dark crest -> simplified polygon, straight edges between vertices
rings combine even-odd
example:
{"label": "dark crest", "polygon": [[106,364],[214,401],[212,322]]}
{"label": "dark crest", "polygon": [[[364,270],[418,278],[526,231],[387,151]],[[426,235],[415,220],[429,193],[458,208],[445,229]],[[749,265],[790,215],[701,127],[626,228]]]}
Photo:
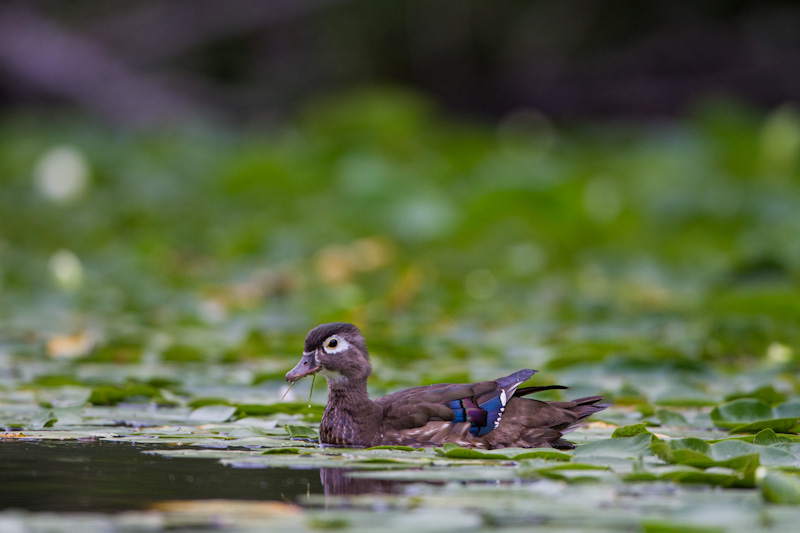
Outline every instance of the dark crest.
{"label": "dark crest", "polygon": [[367,356],[366,344],[360,331],[355,325],[348,323],[340,322],[321,324],[309,332],[305,340],[305,352],[310,352],[320,347],[325,340],[332,335],[337,334],[341,335],[347,339],[350,343],[356,346]]}

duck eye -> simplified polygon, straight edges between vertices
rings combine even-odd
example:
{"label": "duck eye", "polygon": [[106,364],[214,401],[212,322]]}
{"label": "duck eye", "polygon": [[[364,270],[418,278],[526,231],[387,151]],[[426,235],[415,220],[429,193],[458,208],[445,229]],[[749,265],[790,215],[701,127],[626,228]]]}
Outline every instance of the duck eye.
{"label": "duck eye", "polygon": [[327,343],[327,347],[331,348],[335,348],[338,344],[338,340],[334,338],[335,339],[330,339]]}

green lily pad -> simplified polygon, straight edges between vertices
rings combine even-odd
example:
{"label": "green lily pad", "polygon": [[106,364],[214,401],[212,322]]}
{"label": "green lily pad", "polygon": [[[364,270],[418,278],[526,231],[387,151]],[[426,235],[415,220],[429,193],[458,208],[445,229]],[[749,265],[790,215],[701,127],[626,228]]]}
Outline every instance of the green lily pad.
{"label": "green lily pad", "polygon": [[319,439],[319,435],[317,431],[312,428],[304,426],[292,425],[284,425],[284,428],[290,437],[291,438]]}
{"label": "green lily pad", "polygon": [[297,402],[293,403],[289,402],[280,402],[272,404],[235,404],[237,408],[236,414],[240,417],[253,416],[271,416],[279,413],[292,414],[301,414],[320,418],[325,407],[313,404],[310,408],[306,403]]}
{"label": "green lily pad", "polygon": [[32,417],[28,425],[28,429],[39,430],[48,427],[52,427],[58,420],[58,418],[52,409],[43,409]]}
{"label": "green lily pad", "polygon": [[798,418],[774,418],[767,420],[762,420],[737,426],[730,429],[730,433],[736,434],[739,433],[756,433],[769,428],[775,432],[786,433],[793,432],[798,425]]}
{"label": "green lily pad", "polygon": [[749,398],[734,400],[734,401],[715,408],[709,413],[716,426],[728,429],[734,433],[756,433],[765,429],[771,429],[776,432],[787,433],[793,431],[800,423],[800,402],[795,401],[784,403],[772,408],[767,404],[760,400]]}
{"label": "green lily pad", "polygon": [[760,400],[751,398],[745,398],[730,402],[714,408],[710,414],[712,421],[719,427],[730,429],[753,422],[767,420],[773,418],[773,412],[771,407],[767,404]]}
{"label": "green lily pad", "polygon": [[793,418],[800,421],[800,400],[794,400],[785,402],[774,407],[774,412],[776,417],[783,418]]}
{"label": "green lily pad", "polygon": [[580,459],[590,457],[616,457],[630,459],[635,459],[650,454],[650,442],[653,437],[649,432],[639,434],[635,436],[627,438],[612,438],[600,440],[579,446],[575,452],[575,458]]}
{"label": "green lily pad", "polygon": [[675,411],[664,409],[657,409],[655,414],[662,426],[673,427],[689,427],[689,424],[685,417],[680,413]]}
{"label": "green lily pad", "polygon": [[764,386],[746,393],[737,393],[726,396],[725,401],[730,402],[739,399],[755,399],[763,402],[769,405],[776,405],[787,400],[786,395],[778,391],[771,385],[766,385]]}
{"label": "green lily pad", "polygon": [[299,454],[301,449],[294,447],[276,447],[265,450],[261,452],[263,455],[278,454]]}
{"label": "green lily pad", "polygon": [[761,431],[756,434],[754,438],[753,443],[759,445],[768,446],[781,443],[786,441],[786,439],[783,439],[778,436],[773,429],[768,428]]}
{"label": "green lily pad", "polygon": [[758,483],[763,497],[767,502],[782,504],[800,504],[800,478],[790,475],[777,472],[767,472],[763,473],[759,472]]}
{"label": "green lily pad", "polygon": [[754,485],[747,478],[734,469],[717,467],[704,469],[692,467],[687,465],[675,465],[672,466],[634,472],[623,476],[624,481],[637,482],[670,481],[678,483],[711,485],[709,486],[750,487]]}
{"label": "green lily pad", "polygon": [[727,528],[712,526],[703,526],[675,521],[657,520],[648,520],[641,524],[642,533],[724,533]]}
{"label": "green lily pad", "polygon": [[463,448],[456,444],[452,443],[445,443],[442,448],[435,448],[434,450],[438,455],[449,458],[462,459],[503,460],[516,460],[537,458],[558,460],[561,461],[569,461],[572,457],[570,454],[549,448],[534,449],[516,448],[507,448],[495,450],[482,450],[471,448]]}
{"label": "green lily pad", "polygon": [[[535,470],[538,475],[553,479],[572,482],[577,482],[598,481],[611,475],[611,469],[607,467],[598,465],[577,463],[571,463]],[[528,475],[531,475],[529,470]]]}
{"label": "green lily pad", "polygon": [[728,439],[711,444],[697,438],[685,438],[666,441],[654,437],[651,447],[652,451],[660,458],[668,463],[692,466],[700,468],[725,467],[740,470],[752,470],[762,464],[766,465],[786,467],[800,466],[800,458],[789,452],[775,447],[761,446],[736,439]]}
{"label": "green lily pad", "polygon": [[225,405],[205,405],[192,411],[189,416],[189,420],[197,422],[224,422],[228,420],[233,416],[237,409],[235,406]]}
{"label": "green lily pad", "polygon": [[408,451],[412,452],[417,451],[423,451],[423,448],[416,448],[409,446],[401,446],[385,445],[380,446],[376,446],[365,449],[370,450],[387,450]]}
{"label": "green lily pad", "polygon": [[684,407],[702,407],[716,405],[718,399],[701,391],[693,389],[680,385],[674,385],[667,390],[660,393],[652,402],[659,406]]}
{"label": "green lily pad", "polygon": [[781,434],[777,434],[771,429],[766,429],[761,431],[753,437],[753,444],[768,446],[777,446],[787,448],[800,448],[800,437],[795,435]]}
{"label": "green lily pad", "polygon": [[647,424],[643,423],[636,424],[622,427],[615,429],[612,435],[612,438],[627,438],[636,436],[643,433],[650,434],[647,428]]}
{"label": "green lily pad", "polygon": [[202,397],[200,398],[196,398],[191,401],[187,403],[188,407],[194,408],[194,409],[205,406],[210,405],[230,405],[230,402],[226,398],[216,397]]}
{"label": "green lily pad", "polygon": [[143,383],[129,383],[122,385],[105,385],[99,386],[93,389],[89,398],[89,402],[96,405],[115,405],[121,402],[147,402],[166,403],[159,388],[149,384]]}

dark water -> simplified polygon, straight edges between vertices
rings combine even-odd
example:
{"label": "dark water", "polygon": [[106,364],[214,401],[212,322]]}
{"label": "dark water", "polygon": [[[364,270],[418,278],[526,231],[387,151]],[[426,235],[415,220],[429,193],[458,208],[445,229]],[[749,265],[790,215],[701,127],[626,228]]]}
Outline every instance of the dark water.
{"label": "dark water", "polygon": [[11,508],[39,511],[93,511],[110,512],[145,508],[155,501],[222,498],[229,499],[295,501],[300,495],[324,493],[319,470],[265,469],[236,469],[208,459],[167,458],[142,452],[154,448],[130,443],[104,442],[0,441],[0,510]]}

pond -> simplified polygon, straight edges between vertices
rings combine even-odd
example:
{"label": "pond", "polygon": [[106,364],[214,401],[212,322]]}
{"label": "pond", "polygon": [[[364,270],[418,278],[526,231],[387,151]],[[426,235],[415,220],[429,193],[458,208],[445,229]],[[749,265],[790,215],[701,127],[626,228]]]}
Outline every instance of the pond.
{"label": "pond", "polygon": [[205,459],[173,459],[162,455],[147,453],[158,446],[118,442],[91,441],[87,442],[63,441],[16,442],[0,441],[0,508],[38,511],[77,512],[81,511],[114,512],[147,508],[156,502],[168,500],[218,499],[267,500],[294,502],[302,495],[323,493],[319,469],[305,470],[282,468],[265,468],[257,469],[235,468]]}

